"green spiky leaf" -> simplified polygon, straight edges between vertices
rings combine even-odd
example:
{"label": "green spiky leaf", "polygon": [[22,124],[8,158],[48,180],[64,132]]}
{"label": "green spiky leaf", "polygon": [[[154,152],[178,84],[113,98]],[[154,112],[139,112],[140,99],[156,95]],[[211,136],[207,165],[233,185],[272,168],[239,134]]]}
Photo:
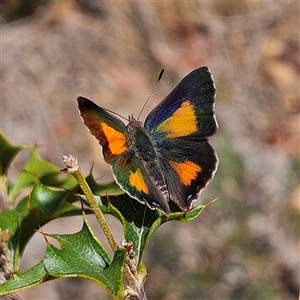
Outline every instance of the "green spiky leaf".
{"label": "green spiky leaf", "polygon": [[[195,219],[205,207],[204,205],[195,207],[188,212],[172,212],[168,218],[160,210],[150,210],[147,206],[140,203],[136,200],[131,198],[126,194],[115,196],[109,197],[109,203],[106,197],[94,196],[101,210],[116,217],[123,225],[125,239],[134,243],[134,250],[139,258],[140,265],[142,265],[142,259],[146,246],[154,231],[163,224],[169,221],[175,221],[186,222]],[[82,196],[83,200],[86,201],[86,197]]]}
{"label": "green spiky leaf", "polygon": [[115,298],[123,295],[123,285],[122,283],[123,269],[126,253],[124,249],[116,250],[112,262],[104,248],[95,237],[90,227],[85,218],[82,229],[78,232],[73,234],[58,235],[54,234],[47,235],[59,242],[60,248],[56,248],[55,246],[48,242],[45,257],[42,261],[32,268],[20,274],[13,275],[12,278],[0,286],[0,296],[42,283],[43,282],[57,278],[72,277],[78,277],[87,278],[95,281],[105,287],[110,294]]}
{"label": "green spiky leaf", "polygon": [[5,175],[6,175],[11,162],[15,157],[22,149],[29,148],[29,146],[13,146],[3,134],[4,133],[0,132],[0,178]]}
{"label": "green spiky leaf", "polygon": [[7,209],[1,213],[0,223],[0,227],[2,230],[9,229],[11,235],[10,244],[10,248],[13,254],[14,264],[14,271],[18,270],[20,261],[20,257],[23,251],[25,246],[37,229],[49,222],[57,218],[69,216],[78,215],[82,213],[81,209],[64,200],[68,193],[67,191],[54,191],[43,185],[40,181],[36,180],[31,193],[28,197],[23,198],[14,209]]}
{"label": "green spiky leaf", "polygon": [[126,253],[124,249],[117,250],[112,261],[110,259],[105,249],[95,237],[91,229],[86,220],[81,231],[74,234],[60,235],[48,235],[50,236],[58,241],[60,245],[60,249],[50,244],[48,244],[44,262],[45,267],[51,277],[81,277],[93,280],[105,287],[113,297],[117,297],[122,291],[122,285],[123,267]]}

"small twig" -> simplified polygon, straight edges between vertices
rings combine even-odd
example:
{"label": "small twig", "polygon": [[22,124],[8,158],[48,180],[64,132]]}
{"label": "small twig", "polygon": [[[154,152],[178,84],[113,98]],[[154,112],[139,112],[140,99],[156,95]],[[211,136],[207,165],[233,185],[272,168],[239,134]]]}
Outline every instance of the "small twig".
{"label": "small twig", "polygon": [[92,192],[84,177],[83,177],[79,167],[77,158],[76,158],[71,155],[62,157],[67,169],[61,170],[69,174],[72,174],[74,178],[75,178],[86,197],[101,227],[111,247],[114,252],[116,251],[118,247],[107,222],[106,221],[102,212],[98,206],[95,200]]}
{"label": "small twig", "polygon": [[126,289],[125,293],[126,293],[125,299],[132,300],[147,300],[147,296],[145,291],[144,288],[144,282],[145,276],[139,274],[138,269],[137,271],[138,262],[138,258],[135,253],[133,249],[133,243],[131,242],[127,242],[124,238],[121,242],[121,246],[125,248],[127,251],[126,259],[124,269],[124,273],[129,284],[129,285]]}

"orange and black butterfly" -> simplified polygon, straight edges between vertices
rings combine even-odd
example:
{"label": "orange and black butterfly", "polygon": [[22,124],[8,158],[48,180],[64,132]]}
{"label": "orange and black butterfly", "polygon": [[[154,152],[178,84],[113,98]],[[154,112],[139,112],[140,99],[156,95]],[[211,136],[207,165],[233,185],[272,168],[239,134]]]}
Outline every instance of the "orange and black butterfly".
{"label": "orange and black butterfly", "polygon": [[174,201],[182,211],[188,211],[191,207],[191,203],[206,186],[217,170],[218,160],[215,150],[207,139],[216,132],[218,127],[215,115],[215,86],[210,70],[206,67],[201,67],[191,72],[173,89],[169,95],[152,110],[146,119],[144,125],[140,121],[130,117],[127,125],[111,113],[85,98],[79,96],[78,103],[80,112],[85,124],[97,139],[102,147],[105,161],[110,164],[116,181],[123,190],[132,197],[145,204],[152,209],[160,209],[168,216],[170,212],[169,202]]}

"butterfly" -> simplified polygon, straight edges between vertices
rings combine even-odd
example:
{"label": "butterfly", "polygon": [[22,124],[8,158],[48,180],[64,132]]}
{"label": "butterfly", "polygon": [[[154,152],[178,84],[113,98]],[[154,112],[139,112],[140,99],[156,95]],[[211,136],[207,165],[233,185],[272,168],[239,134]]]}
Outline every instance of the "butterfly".
{"label": "butterfly", "polygon": [[151,209],[160,209],[167,217],[170,213],[170,201],[174,202],[184,212],[190,211],[193,201],[213,177],[217,169],[218,159],[214,149],[208,140],[218,129],[215,113],[215,101],[216,89],[210,70],[206,67],[201,67],[188,74],[149,114],[144,123],[130,115],[127,126],[122,121],[109,111],[100,107],[90,100],[83,97],[78,97],[78,106],[84,123],[99,142],[102,147],[104,160],[111,165],[114,177],[119,186],[130,196],[145,204]]}

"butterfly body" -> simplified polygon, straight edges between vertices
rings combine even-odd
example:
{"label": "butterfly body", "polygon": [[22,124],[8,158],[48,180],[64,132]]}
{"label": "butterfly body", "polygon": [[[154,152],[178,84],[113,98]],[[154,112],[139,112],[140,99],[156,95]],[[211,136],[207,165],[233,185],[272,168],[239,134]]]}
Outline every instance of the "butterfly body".
{"label": "butterfly body", "polygon": [[217,123],[215,118],[214,107],[215,90],[214,83],[208,68],[202,67],[188,74],[162,102],[150,112],[143,125],[140,121],[130,117],[127,127],[121,120],[86,98],[79,97],[78,101],[80,112],[85,124],[99,141],[102,147],[105,161],[111,165],[116,182],[132,197],[147,205],[152,209],[161,209],[167,216],[170,212],[169,201],[175,202],[183,212],[190,209],[192,200],[196,198],[199,192],[205,187],[216,171],[218,161],[215,151],[208,141],[208,137],[214,134],[217,129]]}

